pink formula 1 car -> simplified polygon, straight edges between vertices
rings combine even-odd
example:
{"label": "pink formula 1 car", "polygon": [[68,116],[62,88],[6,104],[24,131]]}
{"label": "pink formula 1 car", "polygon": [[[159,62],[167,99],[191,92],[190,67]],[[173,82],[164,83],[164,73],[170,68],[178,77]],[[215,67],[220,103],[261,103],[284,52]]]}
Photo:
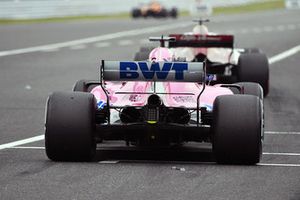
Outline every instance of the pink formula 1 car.
{"label": "pink formula 1 car", "polygon": [[[193,62],[202,62],[207,59],[207,73],[216,74],[216,78],[215,83],[224,83],[247,82],[255,82],[260,84],[264,91],[265,97],[269,92],[269,65],[267,57],[260,49],[254,48],[248,48],[242,49],[234,48],[234,35],[222,35],[214,33],[208,31],[208,28],[203,23],[209,20],[194,20],[200,23],[193,28],[193,32],[190,32],[182,34],[170,34],[169,37],[173,37],[177,40],[170,42],[168,46],[176,58],[184,58],[188,61]],[[145,60],[148,56],[153,47],[151,48],[142,47],[139,52],[135,56],[135,60]]]}
{"label": "pink formula 1 car", "polygon": [[[159,47],[152,50],[147,61],[102,61],[99,81],[80,80],[76,83],[72,92],[55,92],[49,96],[46,107],[45,140],[47,157],[55,161],[73,161],[90,160],[95,154],[97,141],[124,140],[129,145],[157,147],[183,144],[190,141],[212,143],[212,149],[218,163],[254,164],[259,162],[261,156],[263,133],[263,92],[261,86],[255,83],[249,83],[210,85],[210,78],[206,73],[207,62],[183,62],[175,59],[169,48]],[[160,38],[161,43],[171,38]]]}

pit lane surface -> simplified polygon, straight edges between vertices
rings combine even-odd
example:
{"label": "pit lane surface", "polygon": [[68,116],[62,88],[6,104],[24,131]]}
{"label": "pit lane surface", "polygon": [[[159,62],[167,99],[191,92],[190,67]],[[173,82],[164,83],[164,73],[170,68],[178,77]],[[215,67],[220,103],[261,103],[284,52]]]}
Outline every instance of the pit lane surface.
{"label": "pit lane surface", "polygon": [[[56,163],[48,160],[43,149],[44,145],[40,137],[38,141],[21,145],[9,145],[10,148],[0,148],[0,199],[287,199],[296,200],[300,199],[300,122],[299,68],[300,52],[274,63],[270,67],[271,84],[270,94],[265,100],[266,135],[261,163],[256,166],[238,166],[216,165],[206,146],[201,145],[201,149],[196,151],[192,148],[181,151],[172,151],[164,149],[160,151],[135,151],[117,148],[113,151],[105,150],[100,145],[96,163]],[[131,36],[115,35],[114,39],[70,44],[60,48],[37,49],[34,52],[0,56],[0,146],[13,142],[43,134],[44,107],[48,93],[58,90],[69,91],[77,79],[97,79],[98,67],[100,59],[115,60],[130,60],[139,46],[146,43],[145,38],[168,33],[186,32],[193,29],[189,18],[182,18],[177,21],[169,20],[119,20],[41,24],[0,26],[0,52],[62,42],[134,30],[139,30],[153,26],[162,26],[167,28],[150,34],[144,33]],[[230,16],[214,17],[209,25],[211,31],[235,33],[237,47],[259,47],[271,58],[300,44],[300,11],[280,11]],[[167,27],[171,25],[175,25],[171,30]]]}

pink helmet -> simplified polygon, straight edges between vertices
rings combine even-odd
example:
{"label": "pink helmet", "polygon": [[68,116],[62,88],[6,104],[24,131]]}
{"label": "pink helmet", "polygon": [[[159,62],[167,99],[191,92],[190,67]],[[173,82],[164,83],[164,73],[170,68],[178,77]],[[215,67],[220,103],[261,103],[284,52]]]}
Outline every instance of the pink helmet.
{"label": "pink helmet", "polygon": [[157,61],[155,62],[162,61],[172,61],[174,56],[173,57],[173,53],[167,48],[163,47],[158,47],[154,49],[150,52],[149,57],[149,61]]}

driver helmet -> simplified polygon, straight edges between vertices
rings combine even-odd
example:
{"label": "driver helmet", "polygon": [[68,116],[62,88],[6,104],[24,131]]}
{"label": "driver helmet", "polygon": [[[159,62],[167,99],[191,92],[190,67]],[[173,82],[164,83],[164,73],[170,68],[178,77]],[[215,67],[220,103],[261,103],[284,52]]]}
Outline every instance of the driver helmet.
{"label": "driver helmet", "polygon": [[154,49],[150,52],[149,57],[149,61],[154,61],[156,62],[161,61],[167,61],[171,62],[172,61],[174,56],[173,55],[172,51],[167,48],[163,47],[159,47]]}
{"label": "driver helmet", "polygon": [[208,33],[208,28],[204,25],[196,25],[193,29],[193,33],[196,34],[204,35],[208,35],[209,31]]}

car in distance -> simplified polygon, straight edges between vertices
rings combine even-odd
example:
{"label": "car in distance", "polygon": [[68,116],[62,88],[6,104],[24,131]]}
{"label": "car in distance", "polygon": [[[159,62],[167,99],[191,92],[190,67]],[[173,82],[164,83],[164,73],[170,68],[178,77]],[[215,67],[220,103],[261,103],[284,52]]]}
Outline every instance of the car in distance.
{"label": "car in distance", "polygon": [[[192,32],[176,34],[169,34],[169,37],[175,38],[175,40],[169,43],[168,47],[173,53],[176,58],[185,58],[187,61],[194,62],[207,60],[207,73],[213,74],[217,75],[214,81],[216,83],[254,82],[259,83],[262,87],[264,91],[264,95],[267,96],[269,92],[269,64],[267,56],[258,48],[236,48],[234,45],[234,35],[224,34],[220,34],[209,32],[207,27],[203,23],[209,20],[195,20],[198,24],[194,27]],[[141,47],[139,51],[135,55],[135,60],[143,60],[147,59],[150,52],[154,47]]]}
{"label": "car in distance", "polygon": [[160,18],[164,18],[168,17],[177,18],[178,14],[178,12],[177,8],[173,7],[170,9],[165,8],[163,5],[156,1],[153,1],[148,4],[142,5],[138,7],[132,9],[131,14],[133,18],[138,18],[142,17],[145,18],[149,17]]}

